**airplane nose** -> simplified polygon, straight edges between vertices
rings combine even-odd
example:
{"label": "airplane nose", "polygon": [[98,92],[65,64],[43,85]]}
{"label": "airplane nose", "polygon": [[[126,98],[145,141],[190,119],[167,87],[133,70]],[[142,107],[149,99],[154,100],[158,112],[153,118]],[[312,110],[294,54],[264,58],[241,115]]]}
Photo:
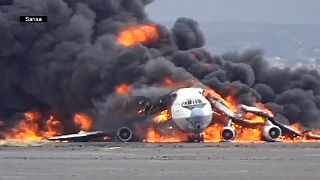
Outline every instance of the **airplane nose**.
{"label": "airplane nose", "polygon": [[200,118],[204,116],[204,114],[202,110],[203,109],[197,108],[193,108],[191,112],[191,118]]}
{"label": "airplane nose", "polygon": [[205,116],[202,110],[203,109],[197,108],[193,108],[191,111],[190,124],[196,132],[201,132],[203,128],[203,119]]}

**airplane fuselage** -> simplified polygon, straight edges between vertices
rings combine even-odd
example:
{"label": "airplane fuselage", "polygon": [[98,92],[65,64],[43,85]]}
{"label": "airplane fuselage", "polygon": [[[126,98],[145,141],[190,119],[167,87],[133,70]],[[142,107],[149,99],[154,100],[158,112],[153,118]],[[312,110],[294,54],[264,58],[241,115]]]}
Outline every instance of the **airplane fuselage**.
{"label": "airplane fuselage", "polygon": [[171,107],[171,113],[172,119],[179,129],[185,132],[191,133],[198,134],[202,133],[210,124],[212,120],[212,108],[210,103],[203,94],[203,89],[199,88],[183,88],[176,91],[176,97]]}

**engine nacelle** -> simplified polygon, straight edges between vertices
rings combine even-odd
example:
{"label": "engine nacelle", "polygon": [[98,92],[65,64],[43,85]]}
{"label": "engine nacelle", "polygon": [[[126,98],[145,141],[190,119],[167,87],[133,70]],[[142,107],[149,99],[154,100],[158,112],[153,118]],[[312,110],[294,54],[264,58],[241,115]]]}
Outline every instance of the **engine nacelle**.
{"label": "engine nacelle", "polygon": [[281,130],[278,126],[272,125],[267,125],[262,128],[262,133],[264,140],[271,142],[275,141],[282,135],[282,131]]}
{"label": "engine nacelle", "polygon": [[230,127],[224,127],[221,131],[221,139],[226,142],[229,141],[231,141],[235,139],[236,135],[235,130]]}
{"label": "engine nacelle", "polygon": [[133,138],[133,134],[131,129],[127,127],[122,127],[120,128],[119,128],[116,134],[117,139],[122,142],[127,142],[132,140]]}

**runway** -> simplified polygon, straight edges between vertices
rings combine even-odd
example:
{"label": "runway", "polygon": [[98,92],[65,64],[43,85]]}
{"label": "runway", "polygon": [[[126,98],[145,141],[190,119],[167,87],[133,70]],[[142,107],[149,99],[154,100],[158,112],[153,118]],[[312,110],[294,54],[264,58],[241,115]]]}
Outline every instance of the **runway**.
{"label": "runway", "polygon": [[272,179],[309,180],[320,180],[320,143],[260,143],[256,144],[252,143],[246,144],[224,143],[188,143],[153,144],[147,143],[46,143],[43,144],[35,144],[17,147],[6,144],[0,146],[0,174],[1,180],[23,179],[60,180],[66,179],[85,180],[122,180],[126,179],[135,180],[200,180],[209,179],[214,180],[218,179],[239,180],[263,179],[268,180]]}

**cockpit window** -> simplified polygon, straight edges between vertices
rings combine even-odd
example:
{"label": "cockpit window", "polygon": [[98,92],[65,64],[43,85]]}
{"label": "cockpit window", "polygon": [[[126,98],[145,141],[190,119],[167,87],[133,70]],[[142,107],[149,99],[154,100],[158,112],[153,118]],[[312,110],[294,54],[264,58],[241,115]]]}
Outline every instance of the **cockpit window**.
{"label": "cockpit window", "polygon": [[192,105],[203,104],[202,100],[200,99],[189,99],[185,101],[182,103],[182,106],[188,106]]}
{"label": "cockpit window", "polygon": [[182,106],[187,106],[188,104],[188,102],[186,101],[182,103]]}

